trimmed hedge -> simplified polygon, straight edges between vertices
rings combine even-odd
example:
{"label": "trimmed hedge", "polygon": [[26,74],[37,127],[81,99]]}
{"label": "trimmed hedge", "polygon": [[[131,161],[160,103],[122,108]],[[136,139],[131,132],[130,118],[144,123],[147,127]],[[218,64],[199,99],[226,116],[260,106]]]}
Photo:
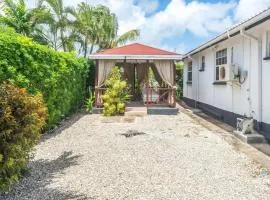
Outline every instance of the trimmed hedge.
{"label": "trimmed hedge", "polygon": [[36,94],[37,92],[41,92],[47,107],[49,115],[48,122],[49,127],[54,125],[65,116],[73,112],[82,104],[86,88],[86,81],[91,63],[85,59],[76,57],[74,53],[58,52],[53,50],[45,46],[37,44],[27,37],[15,33],[11,30],[1,27],[0,36],[0,83],[6,81],[12,83],[14,83],[20,87],[25,88],[32,94]]}

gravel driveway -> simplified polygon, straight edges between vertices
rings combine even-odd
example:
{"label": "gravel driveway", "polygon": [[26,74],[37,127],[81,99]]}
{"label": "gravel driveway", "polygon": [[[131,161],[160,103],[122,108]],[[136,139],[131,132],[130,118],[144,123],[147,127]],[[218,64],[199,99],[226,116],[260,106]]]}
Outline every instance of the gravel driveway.
{"label": "gravel driveway", "polygon": [[78,115],[75,121],[70,122],[69,126],[45,137],[36,149],[36,156],[30,164],[30,175],[22,180],[9,194],[0,197],[0,199],[35,199],[39,200],[54,199],[58,200],[77,199],[150,199],[156,200],[195,199],[238,199],[270,199],[270,175],[257,173],[260,168],[244,154],[238,151],[219,136],[199,124],[188,115],[182,113],[176,116],[152,116],[138,117],[134,120],[121,117],[105,118],[98,115]]}

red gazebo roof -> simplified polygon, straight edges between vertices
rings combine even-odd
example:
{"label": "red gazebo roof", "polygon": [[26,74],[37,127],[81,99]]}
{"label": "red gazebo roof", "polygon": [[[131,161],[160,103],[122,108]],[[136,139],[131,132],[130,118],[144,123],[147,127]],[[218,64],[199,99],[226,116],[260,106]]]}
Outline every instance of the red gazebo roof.
{"label": "red gazebo roof", "polygon": [[98,52],[94,55],[180,55],[180,54],[156,48],[141,44],[137,43],[133,43],[135,44],[131,44],[120,47],[110,49]]}

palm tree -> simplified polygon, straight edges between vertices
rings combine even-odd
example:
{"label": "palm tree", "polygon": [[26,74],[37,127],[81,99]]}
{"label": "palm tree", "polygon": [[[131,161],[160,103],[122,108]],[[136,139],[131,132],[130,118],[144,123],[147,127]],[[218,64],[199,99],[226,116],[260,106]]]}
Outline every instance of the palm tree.
{"label": "palm tree", "polygon": [[99,8],[107,13],[107,15],[105,15],[103,19],[104,19],[102,26],[103,26],[103,30],[105,31],[99,39],[99,46],[100,50],[112,48],[114,48],[118,46],[126,44],[129,41],[134,40],[139,37],[140,33],[141,32],[137,29],[130,30],[119,36],[118,33],[119,26],[118,25],[118,20],[115,14],[111,13],[109,9],[110,8],[104,7]]}
{"label": "palm tree", "polygon": [[88,4],[84,3],[80,3],[76,10],[70,10],[70,13],[75,17],[75,21],[72,22],[73,30],[73,34],[69,36],[71,37],[79,44],[80,48],[80,52],[86,57],[88,53],[92,53],[95,46],[99,48],[103,42],[108,38],[115,37],[116,24],[112,24],[111,21],[112,17],[116,17],[111,14],[109,9],[104,6],[100,6],[94,7]]}
{"label": "palm tree", "polygon": [[71,12],[76,19],[73,24],[76,41],[80,44],[80,48],[85,58],[88,53],[92,53],[95,47],[100,50],[105,49],[112,48],[121,45],[125,44],[127,41],[135,39],[139,36],[139,30],[132,30],[127,32],[120,36],[117,36],[118,28],[118,21],[116,15],[112,13],[108,7],[100,5],[96,7],[94,7],[86,3],[80,3],[76,9]]}
{"label": "palm tree", "polygon": [[[53,47],[53,48],[57,49],[61,48],[65,51],[68,51],[67,45],[68,35],[67,37],[68,26],[69,28],[71,21],[70,23],[69,17],[70,11],[69,13],[70,8],[68,7],[64,7],[63,2],[63,0],[40,0],[39,3],[39,7],[47,8],[47,16],[46,23],[48,26],[48,34],[50,39],[51,37],[51,43]],[[60,37],[60,45],[58,40]]]}
{"label": "palm tree", "polygon": [[101,49],[105,49],[118,47],[118,46],[126,44],[129,40],[130,41],[134,40],[138,38],[140,34],[140,31],[138,29],[134,29],[129,31],[128,31],[121,35],[114,38],[111,38],[111,40],[107,41]]}
{"label": "palm tree", "polygon": [[12,1],[14,0],[4,0],[3,3],[3,9],[2,7],[3,14],[0,18],[0,23],[9,27],[13,28],[16,32],[26,36],[34,38],[34,40],[40,43],[45,44],[47,43],[46,39],[43,33],[42,27],[41,26],[44,13],[42,8],[31,9],[27,9],[26,5],[24,1],[25,0],[20,0],[17,2]]}

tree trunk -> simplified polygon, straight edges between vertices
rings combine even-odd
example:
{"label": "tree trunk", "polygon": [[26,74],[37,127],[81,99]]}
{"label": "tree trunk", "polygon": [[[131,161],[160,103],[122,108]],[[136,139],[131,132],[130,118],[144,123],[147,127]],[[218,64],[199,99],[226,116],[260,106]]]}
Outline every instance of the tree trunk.
{"label": "tree trunk", "polygon": [[61,38],[63,50],[66,52],[67,51],[66,48],[66,44],[65,43],[63,30],[61,27],[60,32]]}
{"label": "tree trunk", "polygon": [[92,42],[90,50],[90,54],[92,54],[94,46],[94,44]]}
{"label": "tree trunk", "polygon": [[88,40],[86,36],[84,43],[84,58],[86,58],[87,54],[88,47],[88,43],[87,40]]}

